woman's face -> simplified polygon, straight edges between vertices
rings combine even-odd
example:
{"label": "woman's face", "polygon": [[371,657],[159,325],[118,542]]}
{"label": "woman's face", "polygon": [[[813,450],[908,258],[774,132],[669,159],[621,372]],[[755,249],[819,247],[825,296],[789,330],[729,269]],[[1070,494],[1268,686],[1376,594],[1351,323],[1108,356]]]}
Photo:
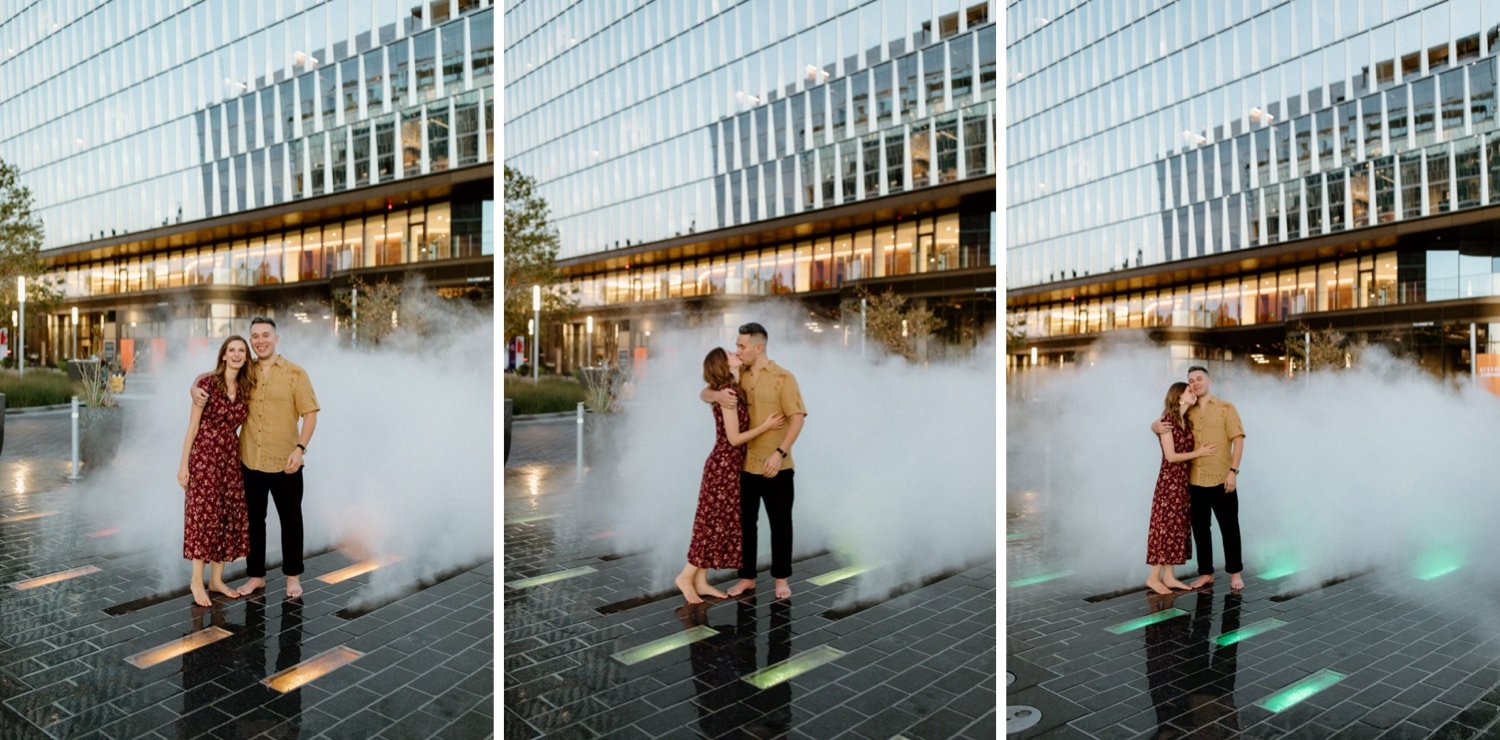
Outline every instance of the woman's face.
{"label": "woman's face", "polygon": [[726,354],[728,355],[727,360],[730,370],[737,370],[741,368],[743,363],[736,353],[731,352]]}
{"label": "woman's face", "polygon": [[242,369],[247,359],[248,349],[244,343],[236,341],[228,345],[225,350],[224,359],[226,366],[237,370]]}
{"label": "woman's face", "polygon": [[1179,403],[1184,406],[1191,406],[1195,404],[1197,400],[1197,396],[1190,390],[1184,390],[1181,395]]}

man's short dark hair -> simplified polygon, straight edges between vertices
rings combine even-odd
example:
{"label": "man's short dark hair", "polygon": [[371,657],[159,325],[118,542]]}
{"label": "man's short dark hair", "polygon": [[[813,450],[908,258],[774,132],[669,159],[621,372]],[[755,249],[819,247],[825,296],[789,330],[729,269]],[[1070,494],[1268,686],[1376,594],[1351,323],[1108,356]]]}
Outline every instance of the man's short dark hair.
{"label": "man's short dark hair", "polygon": [[1194,371],[1201,372],[1206,375],[1210,375],[1208,369],[1202,366],[1196,366],[1189,367],[1187,375],[1191,375]]}
{"label": "man's short dark hair", "polygon": [[251,319],[250,324],[251,327],[257,324],[269,324],[275,331],[276,327],[275,321],[271,318],[263,316],[256,316]]}
{"label": "man's short dark hair", "polygon": [[737,334],[750,336],[757,339],[764,344],[769,339],[765,328],[761,325],[754,322],[750,322],[740,326]]}

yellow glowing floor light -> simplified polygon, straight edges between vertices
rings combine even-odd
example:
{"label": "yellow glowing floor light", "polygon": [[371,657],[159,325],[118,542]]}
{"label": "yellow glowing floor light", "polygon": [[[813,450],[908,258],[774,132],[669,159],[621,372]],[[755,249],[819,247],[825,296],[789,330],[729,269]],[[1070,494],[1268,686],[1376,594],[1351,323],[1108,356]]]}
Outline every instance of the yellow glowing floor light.
{"label": "yellow glowing floor light", "polygon": [[514,590],[526,589],[596,572],[594,568],[589,565],[530,578],[507,582],[505,586]]}
{"label": "yellow glowing floor light", "polygon": [[810,583],[819,586],[824,586],[856,576],[871,570],[871,566],[853,565],[827,573],[808,579]]}
{"label": "yellow glowing floor light", "polygon": [[0,524],[4,524],[25,521],[34,520],[59,513],[55,511],[41,511],[31,513],[5,516],[0,518]]}
{"label": "yellow glowing floor light", "polygon": [[262,680],[262,683],[279,692],[286,693],[296,689],[339,668],[361,657],[363,653],[344,646],[339,646]]}
{"label": "yellow glowing floor light", "polygon": [[32,579],[11,584],[14,589],[21,590],[27,590],[40,587],[94,573],[100,572],[100,568],[91,565],[58,572]]}
{"label": "yellow glowing floor light", "polygon": [[125,661],[141,669],[148,668],[228,637],[233,634],[224,629],[216,626],[196,631],[186,636],[157,647],[146,650],[126,658]]}
{"label": "yellow glowing floor light", "polygon": [[743,680],[761,689],[766,689],[784,682],[843,656],[844,652],[826,645],[822,645],[801,654],[762,669],[743,677]]}
{"label": "yellow glowing floor light", "polygon": [[329,584],[335,584],[370,572],[384,566],[399,561],[399,557],[392,556],[378,559],[368,559],[352,565],[317,577],[316,580]]}
{"label": "yellow glowing floor light", "polygon": [[522,514],[513,517],[509,517],[504,521],[505,525],[510,525],[532,523],[554,519],[559,515],[555,513],[532,512],[534,513]]}
{"label": "yellow glowing floor light", "polygon": [[119,532],[119,528],[106,528],[88,534],[88,537],[93,538],[101,538],[115,535]]}
{"label": "yellow glowing floor light", "polygon": [[716,630],[702,625],[697,625],[688,630],[613,654],[612,658],[625,665],[632,665],[668,652],[672,650],[718,634]]}

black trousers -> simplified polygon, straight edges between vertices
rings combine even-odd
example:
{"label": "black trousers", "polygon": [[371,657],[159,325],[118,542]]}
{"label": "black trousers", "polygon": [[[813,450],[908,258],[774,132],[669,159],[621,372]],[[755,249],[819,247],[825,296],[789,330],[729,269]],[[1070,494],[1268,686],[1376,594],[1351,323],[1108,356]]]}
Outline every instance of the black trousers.
{"label": "black trousers", "polygon": [[266,530],[265,522],[269,497],[274,500],[281,527],[281,539],[283,558],[282,571],[285,576],[299,576],[304,572],[303,555],[304,533],[301,506],[303,495],[303,477],[301,469],[294,473],[256,471],[241,465],[249,520],[249,550],[247,558],[247,576],[265,578]]}
{"label": "black trousers", "polygon": [[756,573],[759,511],[761,502],[765,502],[771,535],[772,562],[770,571],[773,578],[785,579],[790,577],[793,533],[792,514],[794,495],[794,470],[783,470],[771,479],[762,475],[740,472],[741,491],[742,563],[738,573],[740,578],[755,579]]}
{"label": "black trousers", "polygon": [[1243,569],[1241,554],[1241,537],[1238,519],[1238,505],[1237,492],[1226,492],[1224,484],[1208,487],[1189,485],[1191,523],[1195,547],[1197,551],[1198,572],[1201,576],[1214,574],[1212,537],[1210,516],[1217,520],[1222,535],[1227,573],[1240,573]]}

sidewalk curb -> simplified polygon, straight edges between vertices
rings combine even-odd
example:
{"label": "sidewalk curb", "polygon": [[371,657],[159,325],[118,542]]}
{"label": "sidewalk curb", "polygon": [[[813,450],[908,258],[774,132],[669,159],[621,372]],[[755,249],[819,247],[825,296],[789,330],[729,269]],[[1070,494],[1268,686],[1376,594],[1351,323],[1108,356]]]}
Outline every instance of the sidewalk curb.
{"label": "sidewalk curb", "polygon": [[71,409],[71,404],[56,404],[48,406],[24,407],[4,410],[6,415],[15,415],[36,414],[50,412],[62,411]]}
{"label": "sidewalk curb", "polygon": [[512,415],[511,419],[513,424],[522,422],[551,420],[573,418],[577,416],[576,409],[575,411],[543,413],[539,414],[517,415]]}

